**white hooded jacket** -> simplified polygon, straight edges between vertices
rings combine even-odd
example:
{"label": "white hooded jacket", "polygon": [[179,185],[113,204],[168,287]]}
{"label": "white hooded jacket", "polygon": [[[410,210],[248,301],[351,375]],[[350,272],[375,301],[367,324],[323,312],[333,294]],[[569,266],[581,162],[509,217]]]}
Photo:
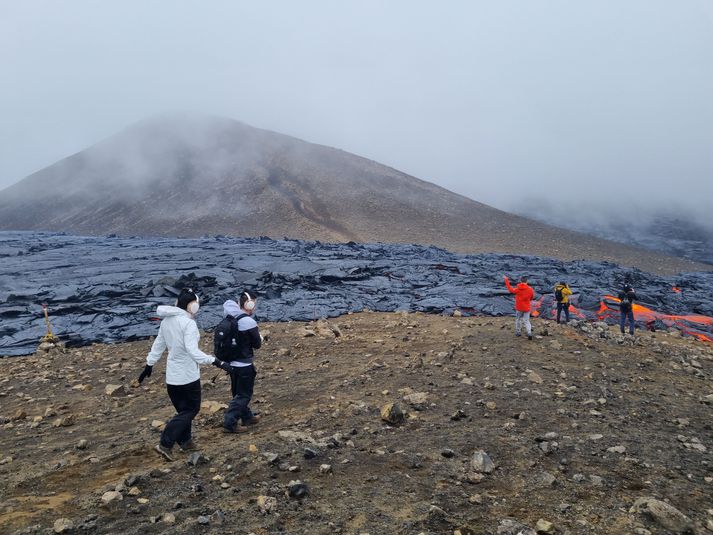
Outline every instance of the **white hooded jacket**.
{"label": "white hooded jacket", "polygon": [[190,314],[183,309],[173,306],[158,306],[157,315],[162,319],[158,334],[146,359],[148,365],[153,366],[161,357],[164,351],[168,348],[168,356],[166,368],[166,383],[173,385],[184,385],[200,379],[199,364],[212,364],[216,358],[199,350],[198,344],[200,337],[196,323]]}

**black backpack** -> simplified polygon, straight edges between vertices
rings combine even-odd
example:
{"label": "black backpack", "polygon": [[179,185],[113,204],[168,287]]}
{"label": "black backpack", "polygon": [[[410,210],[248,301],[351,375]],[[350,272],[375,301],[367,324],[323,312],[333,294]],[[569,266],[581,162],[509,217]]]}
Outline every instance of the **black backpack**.
{"label": "black backpack", "polygon": [[243,313],[236,317],[229,315],[222,320],[215,329],[214,334],[214,355],[219,359],[228,362],[236,360],[240,358],[240,350],[238,332],[238,323],[240,319],[248,315]]}
{"label": "black backpack", "polygon": [[563,297],[564,299],[563,292],[562,294],[563,287],[559,286],[555,289],[555,295],[556,301],[560,303],[563,302]]}

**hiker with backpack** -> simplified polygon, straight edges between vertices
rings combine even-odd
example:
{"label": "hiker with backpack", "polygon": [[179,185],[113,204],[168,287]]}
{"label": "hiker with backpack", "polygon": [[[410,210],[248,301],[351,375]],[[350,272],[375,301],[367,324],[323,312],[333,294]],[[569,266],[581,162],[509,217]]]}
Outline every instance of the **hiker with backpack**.
{"label": "hiker with backpack", "polygon": [[224,432],[229,433],[238,433],[248,431],[247,426],[257,424],[262,417],[252,412],[249,406],[253,393],[256,374],[254,363],[254,349],[261,348],[262,340],[257,323],[253,317],[257,299],[246,290],[239,298],[239,304],[232,300],[226,301],[223,306],[225,317],[217,326],[214,333],[214,352],[223,360],[230,363],[231,389],[232,398],[224,415]]}
{"label": "hiker with backpack", "polygon": [[230,370],[229,364],[201,351],[198,346],[200,335],[195,319],[200,307],[198,296],[190,289],[184,289],[180,293],[174,306],[158,306],[157,314],[162,320],[157,336],[146,359],[146,365],[138,380],[139,385],[146,378],[151,376],[152,369],[167,348],[166,381],[168,394],[177,413],[166,425],[161,435],[160,442],[154,449],[168,461],[173,461],[172,448],[176,442],[183,451],[191,451],[197,449],[192,437],[192,421],[199,412],[201,403],[201,390],[199,365],[212,364],[226,371]]}
{"label": "hiker with backpack", "polygon": [[573,293],[566,282],[559,282],[554,288],[555,297],[557,309],[556,314],[556,323],[559,325],[562,311],[565,313],[565,324],[570,321],[569,309],[570,305],[569,298]]}
{"label": "hiker with backpack", "polygon": [[629,334],[634,336],[635,324],[633,309],[633,303],[636,299],[636,295],[634,289],[629,284],[625,284],[622,290],[618,295],[620,302],[620,330],[623,335],[625,331],[626,320],[628,319],[629,323]]}
{"label": "hiker with backpack", "polygon": [[528,340],[532,340],[532,332],[530,320],[531,306],[531,302],[534,297],[534,289],[527,284],[528,278],[525,276],[521,277],[520,282],[513,288],[510,283],[509,279],[506,275],[504,278],[505,284],[509,292],[515,294],[515,310],[516,314],[515,327],[515,335],[520,337],[521,331],[521,322],[525,326],[528,338]]}

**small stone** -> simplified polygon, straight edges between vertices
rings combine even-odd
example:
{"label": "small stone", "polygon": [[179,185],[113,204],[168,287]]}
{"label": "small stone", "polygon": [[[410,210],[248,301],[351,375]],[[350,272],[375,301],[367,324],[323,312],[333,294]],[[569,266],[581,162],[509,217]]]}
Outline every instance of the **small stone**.
{"label": "small stone", "polygon": [[210,518],[207,516],[202,515],[197,518],[197,522],[202,525],[208,525],[210,522]]}
{"label": "small stone", "polygon": [[257,453],[258,451],[258,449],[256,445],[254,444],[250,444],[248,448],[248,451],[251,453]]}
{"label": "small stone", "polygon": [[599,476],[594,475],[590,475],[589,478],[590,482],[595,486],[602,486],[603,484],[603,478]]}
{"label": "small stone", "polygon": [[607,449],[607,452],[614,453],[624,454],[626,451],[626,447],[621,445],[617,446],[611,447]]}
{"label": "small stone", "polygon": [[473,455],[471,459],[471,467],[474,471],[482,473],[490,473],[494,471],[495,467],[493,462],[486,452],[482,450],[477,450]]}
{"label": "small stone", "polygon": [[319,468],[319,472],[322,474],[328,474],[332,473],[332,466],[329,464],[321,464]]}
{"label": "small stone", "polygon": [[211,523],[216,524],[223,524],[225,520],[225,516],[223,512],[219,510],[216,510],[215,512],[210,515],[210,519]]}
{"label": "small stone", "polygon": [[535,531],[528,526],[513,519],[504,519],[500,521],[496,533],[499,535],[537,535]]}
{"label": "small stone", "polygon": [[130,488],[128,492],[128,495],[133,496],[137,496],[141,494],[141,490],[138,487],[134,486]]}
{"label": "small stone", "polygon": [[492,411],[497,409],[497,405],[495,402],[489,401],[490,402],[486,402],[486,407],[487,409]]}
{"label": "small stone", "polygon": [[150,424],[152,429],[156,430],[161,431],[165,428],[165,422],[158,420],[152,420],[151,424]]}
{"label": "small stone", "polygon": [[532,382],[537,384],[541,384],[544,382],[541,376],[532,370],[527,376],[528,380]]}
{"label": "small stone", "polygon": [[75,416],[70,414],[58,419],[53,422],[53,427],[67,427],[72,426],[75,422]]}
{"label": "small stone", "polygon": [[172,513],[164,513],[161,518],[161,521],[168,524],[173,524],[176,522],[176,518],[174,514]]}
{"label": "small stone", "polygon": [[127,395],[127,391],[123,384],[119,385],[109,384],[105,386],[105,394],[110,397],[118,397]]}
{"label": "small stone", "polygon": [[294,498],[300,499],[303,498],[309,494],[309,489],[306,484],[299,480],[294,480],[289,482],[288,487],[288,496]]}
{"label": "small stone", "polygon": [[459,409],[449,418],[453,421],[458,421],[467,417],[466,413],[461,409]]}
{"label": "small stone", "polygon": [[149,503],[149,499],[145,498],[137,498],[137,502],[140,504],[145,504]]}
{"label": "small stone", "polygon": [[13,457],[9,456],[0,459],[0,465],[3,465],[8,464],[13,462]]}
{"label": "small stone", "polygon": [[446,448],[441,451],[441,455],[446,458],[451,458],[455,457],[455,453],[452,449]]}
{"label": "small stone", "polygon": [[307,447],[303,449],[303,457],[306,459],[312,459],[318,456],[320,454],[317,450]]}
{"label": "small stone", "polygon": [[101,500],[104,506],[108,506],[123,500],[123,496],[120,492],[114,491],[109,491],[102,494]]}
{"label": "small stone", "polygon": [[15,413],[11,419],[11,420],[15,421],[24,420],[27,416],[27,412],[23,409],[18,409]]}
{"label": "small stone", "polygon": [[483,502],[482,498],[480,494],[475,494],[470,496],[468,501],[472,504],[479,505],[483,503]]}
{"label": "small stone", "polygon": [[404,422],[405,418],[403,411],[400,406],[396,403],[388,403],[382,407],[381,412],[381,419],[386,422],[394,425],[399,424]]}
{"label": "small stone", "polygon": [[259,495],[256,500],[257,507],[261,514],[265,515],[270,513],[276,508],[277,504],[277,500],[275,497]]}
{"label": "small stone", "polygon": [[279,464],[280,458],[278,454],[270,452],[266,452],[262,454],[269,464],[275,465]]}
{"label": "small stone", "polygon": [[632,513],[639,513],[644,514],[650,517],[662,527],[675,533],[684,533],[693,529],[693,524],[691,520],[677,509],[668,503],[658,500],[652,497],[643,497],[636,500],[630,511]]}
{"label": "small stone", "polygon": [[553,523],[543,519],[539,519],[535,526],[535,531],[539,534],[549,534],[554,533],[554,525]]}
{"label": "small stone", "polygon": [[75,447],[79,450],[84,450],[86,449],[88,445],[88,441],[85,439],[81,439],[77,444]]}
{"label": "small stone", "polygon": [[65,533],[70,531],[74,529],[74,524],[70,519],[64,518],[60,518],[55,521],[53,527],[55,533]]}
{"label": "small stone", "polygon": [[196,466],[200,464],[205,464],[209,463],[209,458],[208,458],[200,452],[196,451],[191,453],[186,461],[188,465],[192,466]]}
{"label": "small stone", "polygon": [[414,392],[403,397],[403,400],[407,403],[413,408],[418,411],[422,411],[427,407],[428,401],[428,393],[424,392]]}

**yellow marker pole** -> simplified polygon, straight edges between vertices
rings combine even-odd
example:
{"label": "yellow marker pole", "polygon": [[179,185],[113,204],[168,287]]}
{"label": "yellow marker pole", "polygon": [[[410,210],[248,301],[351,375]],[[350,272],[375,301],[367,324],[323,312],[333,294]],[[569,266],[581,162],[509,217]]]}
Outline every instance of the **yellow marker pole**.
{"label": "yellow marker pole", "polygon": [[52,333],[51,326],[48,314],[48,310],[47,305],[43,303],[42,306],[44,314],[47,327],[47,333],[42,339],[42,341],[47,342],[54,342],[56,339]]}

